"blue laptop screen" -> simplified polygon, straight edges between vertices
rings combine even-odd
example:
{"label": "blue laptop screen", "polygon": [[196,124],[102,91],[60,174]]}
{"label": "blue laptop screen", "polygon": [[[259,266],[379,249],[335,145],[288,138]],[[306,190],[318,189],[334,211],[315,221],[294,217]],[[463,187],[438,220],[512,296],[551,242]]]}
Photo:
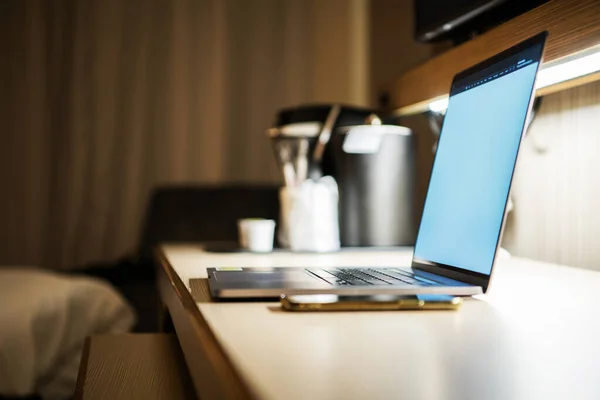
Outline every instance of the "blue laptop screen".
{"label": "blue laptop screen", "polygon": [[511,181],[543,45],[539,44],[463,79],[454,82],[438,145],[415,248],[415,259],[445,265],[486,275],[490,274],[497,245]]}

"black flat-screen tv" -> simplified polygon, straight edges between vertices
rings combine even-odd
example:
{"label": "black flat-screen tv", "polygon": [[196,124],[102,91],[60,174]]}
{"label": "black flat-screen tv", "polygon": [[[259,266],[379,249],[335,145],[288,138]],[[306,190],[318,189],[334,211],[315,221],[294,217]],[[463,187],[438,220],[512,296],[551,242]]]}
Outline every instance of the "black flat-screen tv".
{"label": "black flat-screen tv", "polygon": [[532,9],[549,0],[414,0],[415,20],[415,36],[417,40],[426,42],[449,39],[456,43],[462,42],[480,33],[505,21]]}

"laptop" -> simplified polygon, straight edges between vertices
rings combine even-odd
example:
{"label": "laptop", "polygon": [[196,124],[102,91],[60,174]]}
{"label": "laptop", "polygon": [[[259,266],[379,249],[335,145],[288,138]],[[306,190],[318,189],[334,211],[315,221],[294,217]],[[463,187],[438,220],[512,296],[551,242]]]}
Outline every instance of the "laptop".
{"label": "laptop", "polygon": [[452,82],[448,105],[440,135],[410,267],[389,268],[385,267],[346,268],[334,266],[327,268],[208,268],[210,292],[214,298],[264,298],[277,297],[281,294],[305,294],[328,293],[342,295],[367,295],[390,294],[400,295],[441,294],[463,296],[484,293],[490,284],[494,263],[501,239],[511,184],[519,150],[524,135],[527,118],[533,103],[535,82],[548,32],[542,32],[456,75]]}

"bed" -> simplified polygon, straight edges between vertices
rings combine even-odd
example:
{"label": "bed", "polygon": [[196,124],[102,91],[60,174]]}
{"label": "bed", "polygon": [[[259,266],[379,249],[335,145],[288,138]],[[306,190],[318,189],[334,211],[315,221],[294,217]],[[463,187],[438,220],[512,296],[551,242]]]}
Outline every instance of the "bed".
{"label": "bed", "polygon": [[135,323],[135,313],[120,294],[107,283],[94,278],[65,275],[33,268],[0,267],[0,396],[25,396],[37,394],[46,400],[62,400],[72,396],[76,381],[82,349],[87,335],[128,332]]}

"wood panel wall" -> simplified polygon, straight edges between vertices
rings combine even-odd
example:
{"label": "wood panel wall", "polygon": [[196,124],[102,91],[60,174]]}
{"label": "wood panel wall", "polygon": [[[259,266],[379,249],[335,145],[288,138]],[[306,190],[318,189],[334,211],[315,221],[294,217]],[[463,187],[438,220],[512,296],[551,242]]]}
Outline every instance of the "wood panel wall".
{"label": "wood panel wall", "polygon": [[600,81],[543,97],[542,105],[524,142],[519,158],[512,190],[514,209],[508,217],[503,246],[514,255],[551,262],[600,270]]}

